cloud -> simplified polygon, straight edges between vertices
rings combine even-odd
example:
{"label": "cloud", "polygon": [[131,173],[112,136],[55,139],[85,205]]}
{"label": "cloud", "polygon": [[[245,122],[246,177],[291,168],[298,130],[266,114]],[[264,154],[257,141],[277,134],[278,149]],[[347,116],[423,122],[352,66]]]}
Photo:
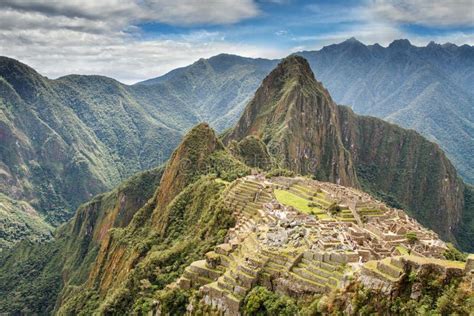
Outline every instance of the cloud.
{"label": "cloud", "polygon": [[187,32],[177,35],[169,34],[151,38],[137,27],[137,23],[149,21],[180,25],[201,24],[228,24],[260,14],[253,0],[211,0],[207,1],[191,0],[183,0],[173,5],[176,1],[164,0],[103,0],[99,1],[71,0],[66,1],[52,0],[47,1],[33,0],[14,1],[5,0],[0,3],[0,54],[15,58],[32,66],[41,73],[53,78],[71,73],[90,74],[99,74],[113,77],[125,83],[131,83],[160,75],[177,67],[187,65],[202,57],[206,58],[224,52],[253,57],[265,56],[270,57],[281,56],[281,52],[264,47],[226,41],[224,35],[218,32],[210,32],[194,27]]}
{"label": "cloud", "polygon": [[256,4],[253,0],[209,0],[205,1],[199,0],[182,0],[178,1],[172,0],[144,0],[143,7],[146,11],[145,18],[149,20],[159,21],[165,23],[176,25],[211,24],[231,24],[249,18],[257,16],[260,12]]}
{"label": "cloud", "polygon": [[372,0],[369,4],[369,9],[376,18],[390,22],[399,23],[409,23],[429,26],[442,27],[465,26],[474,26],[474,2],[471,0]]}
{"label": "cloud", "polygon": [[60,16],[73,19],[98,20],[105,20],[119,24],[134,23],[151,21],[177,25],[213,24],[229,24],[257,16],[260,12],[254,0],[209,0],[205,1],[199,0],[100,0],[50,0],[46,1],[42,0],[3,0],[0,4],[0,8],[14,10],[22,12],[33,12],[51,17]]}
{"label": "cloud", "polygon": [[224,52],[251,57],[282,57],[284,53],[267,48],[237,43],[226,42],[219,33],[195,32],[169,39],[140,40],[135,37],[124,34],[108,35],[77,32],[73,30],[63,29],[56,30],[0,31],[0,54],[16,58],[35,68],[41,73],[53,78],[73,73],[84,74],[99,74],[115,78],[125,83],[132,83],[161,75],[175,68],[187,65],[200,58],[207,58]]}

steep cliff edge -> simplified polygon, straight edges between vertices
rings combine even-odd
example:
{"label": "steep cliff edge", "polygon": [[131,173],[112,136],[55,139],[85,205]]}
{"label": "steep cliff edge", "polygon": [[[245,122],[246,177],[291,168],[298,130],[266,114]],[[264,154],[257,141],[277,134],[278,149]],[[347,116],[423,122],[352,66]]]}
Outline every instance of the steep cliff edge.
{"label": "steep cliff edge", "polygon": [[356,115],[348,108],[336,105],[325,88],[315,78],[306,60],[302,57],[290,56],[285,59],[266,77],[235,127],[224,136],[224,142],[238,141],[250,135],[258,136],[268,147],[270,154],[283,167],[301,174],[312,175],[319,179],[356,187],[361,186],[383,200],[395,206],[403,207],[412,215],[425,225],[435,230],[446,240],[456,241],[467,249],[473,248],[462,240],[457,241],[461,217],[474,218],[473,212],[464,208],[464,185],[458,177],[455,169],[439,147],[416,133],[378,119]]}
{"label": "steep cliff edge", "polygon": [[258,136],[268,147],[269,151],[281,167],[290,169],[301,174],[313,174],[322,180],[326,180],[348,186],[359,186],[350,155],[344,147],[342,142],[340,129],[337,119],[337,107],[326,90],[321,83],[316,81],[307,61],[303,57],[291,56],[284,60],[263,80],[262,84],[256,92],[254,97],[248,104],[242,116],[234,128],[223,140],[227,143],[233,140],[239,141],[250,135]]}
{"label": "steep cliff edge", "polygon": [[[60,305],[59,313],[76,313],[83,310],[109,312],[129,310],[134,301],[143,295],[143,290],[151,293],[173,281],[193,259],[203,255],[224,237],[226,231],[233,223],[232,213],[224,205],[220,196],[226,185],[214,179],[217,175],[222,179],[230,181],[249,173],[249,168],[230,155],[209,126],[203,123],[196,126],[187,134],[172,155],[166,166],[158,188],[152,198],[138,210],[129,224],[124,227],[109,231],[101,242],[96,258],[92,263],[89,276],[83,287],[65,293]],[[157,287],[145,289],[140,286],[141,279],[151,280]]]}
{"label": "steep cliff edge", "polygon": [[68,223],[57,229],[54,241],[41,244],[36,244],[25,241],[20,243],[13,248],[0,253],[0,313],[46,314],[53,313],[56,304],[61,305],[61,297],[71,295],[77,287],[87,280],[92,263],[96,258],[100,244],[110,229],[126,226],[134,215],[154,193],[158,185],[164,168],[157,168],[135,175],[111,191],[97,196],[90,201],[80,206],[75,215]]}
{"label": "steep cliff edge", "polygon": [[430,227],[447,240],[456,240],[455,232],[463,213],[464,203],[464,185],[458,176],[455,169],[438,145],[429,141],[413,130],[406,130],[398,126],[376,118],[356,115],[347,107],[339,106],[339,121],[343,135],[344,145],[350,152],[357,169],[357,174],[365,190],[371,192],[381,198],[406,209],[424,225]]}

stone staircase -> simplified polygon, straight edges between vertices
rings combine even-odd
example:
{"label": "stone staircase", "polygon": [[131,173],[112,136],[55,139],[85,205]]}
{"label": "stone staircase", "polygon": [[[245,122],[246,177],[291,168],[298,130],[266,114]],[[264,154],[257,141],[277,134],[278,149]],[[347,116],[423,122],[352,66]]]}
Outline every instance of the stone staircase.
{"label": "stone staircase", "polygon": [[206,304],[213,306],[227,315],[238,315],[241,303],[248,291],[257,284],[259,277],[268,258],[260,255],[257,243],[253,234],[250,234],[236,251],[232,252],[229,257],[230,261],[225,272],[213,282],[202,286],[200,290],[204,297]]}

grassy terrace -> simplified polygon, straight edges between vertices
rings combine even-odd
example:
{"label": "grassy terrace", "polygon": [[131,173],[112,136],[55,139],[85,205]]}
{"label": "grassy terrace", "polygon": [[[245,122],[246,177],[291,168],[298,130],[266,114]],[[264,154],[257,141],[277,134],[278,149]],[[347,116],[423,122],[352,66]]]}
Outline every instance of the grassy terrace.
{"label": "grassy terrace", "polygon": [[400,254],[404,255],[408,255],[408,253],[409,253],[407,248],[401,245],[397,246],[396,245],[396,249],[400,252]]}
{"label": "grassy terrace", "polygon": [[465,262],[446,260],[430,258],[426,258],[412,255],[405,255],[404,258],[411,261],[416,262],[420,264],[429,264],[431,263],[439,265],[448,268],[453,268],[464,269],[466,264]]}
{"label": "grassy terrace", "polygon": [[307,187],[298,184],[291,186],[291,189],[297,192],[300,196],[304,197],[309,200],[312,200],[313,202],[321,204],[324,207],[328,207],[331,203],[331,202],[327,200],[325,194],[322,192],[317,192]]}
{"label": "grassy terrace", "polygon": [[382,210],[367,208],[365,207],[357,210],[360,215],[363,216],[379,216],[384,215],[384,212]]}
{"label": "grassy terrace", "polygon": [[278,201],[283,204],[287,206],[291,206],[303,213],[310,214],[314,214],[320,219],[328,218],[328,216],[324,210],[320,208],[316,207],[312,207],[308,206],[311,201],[293,193],[285,190],[275,189],[274,193]]}
{"label": "grassy terrace", "polygon": [[217,183],[221,183],[225,185],[227,185],[231,182],[229,182],[220,178],[216,178],[215,180]]}

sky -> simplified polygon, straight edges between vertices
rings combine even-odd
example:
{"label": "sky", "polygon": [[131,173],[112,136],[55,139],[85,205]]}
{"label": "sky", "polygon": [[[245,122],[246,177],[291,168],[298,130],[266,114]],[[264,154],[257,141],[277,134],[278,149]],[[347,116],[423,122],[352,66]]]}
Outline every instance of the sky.
{"label": "sky", "polygon": [[200,58],[208,58],[223,52],[251,57],[280,58],[300,50],[313,50],[354,37],[366,44],[378,43],[385,47],[395,39],[407,38],[415,45],[423,46],[430,42],[474,45],[474,0],[235,0],[0,0],[0,55],[15,58],[31,66],[44,75],[54,78],[69,74],[97,74],[111,77],[128,84],[159,76],[175,68],[188,65]]}

